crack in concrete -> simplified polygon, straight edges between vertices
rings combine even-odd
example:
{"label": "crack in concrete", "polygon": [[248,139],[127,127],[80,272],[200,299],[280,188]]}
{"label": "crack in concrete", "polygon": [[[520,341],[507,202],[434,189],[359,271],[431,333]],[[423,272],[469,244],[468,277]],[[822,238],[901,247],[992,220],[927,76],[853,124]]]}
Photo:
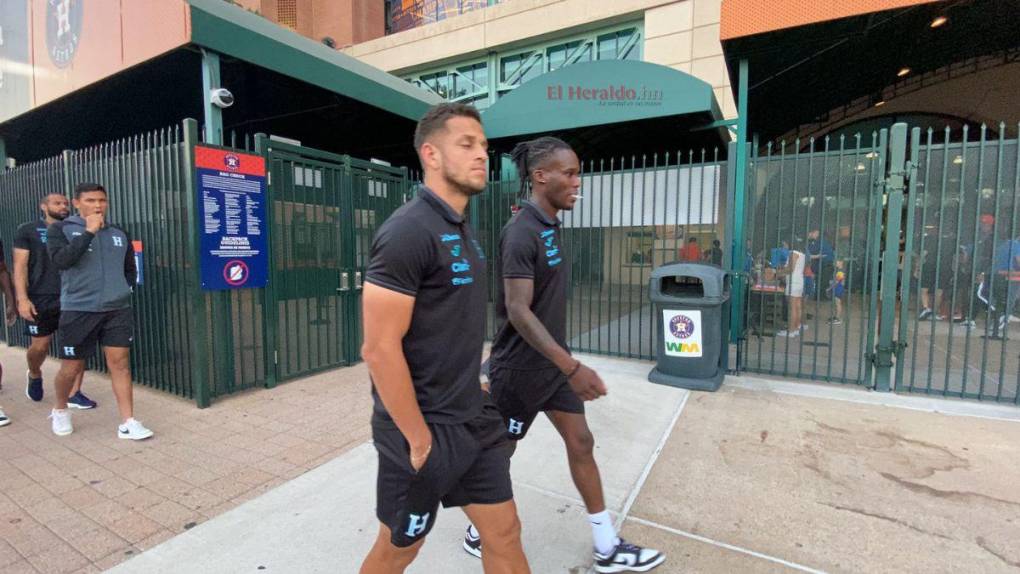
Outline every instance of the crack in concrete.
{"label": "crack in concrete", "polygon": [[975,499],[1010,505],[1020,507],[1020,503],[1010,500],[1002,499],[979,493],[966,491],[944,490],[937,489],[926,485],[913,482],[888,473],[880,473],[883,478],[897,483],[911,491],[921,494],[926,494],[934,497],[965,502],[971,502]]}
{"label": "crack in concrete", "polygon": [[821,429],[842,434],[853,434],[850,430],[832,426],[821,422],[817,420],[812,421]]}
{"label": "crack in concrete", "polygon": [[984,538],[979,536],[976,540],[977,545],[984,550],[997,558],[1009,566],[1020,569],[1020,561],[1012,561],[990,548]]}
{"label": "crack in concrete", "polygon": [[943,453],[949,457],[958,461],[965,466],[969,466],[969,460],[955,454],[947,447],[916,439],[911,439],[894,432],[885,430],[887,431],[876,431],[877,435],[894,441],[898,441],[935,450]]}
{"label": "crack in concrete", "polygon": [[954,538],[937,533],[925,530],[895,518],[854,508],[835,505],[823,502],[822,504],[831,508],[838,510],[850,512],[894,523],[911,529],[922,534],[934,536],[947,540],[955,540]]}

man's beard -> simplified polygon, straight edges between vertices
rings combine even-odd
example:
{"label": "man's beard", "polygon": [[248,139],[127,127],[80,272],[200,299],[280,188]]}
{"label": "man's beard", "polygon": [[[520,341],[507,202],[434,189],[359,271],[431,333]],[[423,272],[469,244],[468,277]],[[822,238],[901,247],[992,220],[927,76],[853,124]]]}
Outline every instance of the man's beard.
{"label": "man's beard", "polygon": [[46,212],[49,217],[55,220],[60,221],[65,220],[68,215],[67,213],[57,212],[51,211],[47,209]]}
{"label": "man's beard", "polygon": [[482,193],[485,189],[487,182],[483,183],[481,187],[477,188],[474,183],[466,180],[462,181],[457,179],[449,170],[444,167],[443,172],[443,177],[451,187],[457,190],[467,196],[471,197]]}

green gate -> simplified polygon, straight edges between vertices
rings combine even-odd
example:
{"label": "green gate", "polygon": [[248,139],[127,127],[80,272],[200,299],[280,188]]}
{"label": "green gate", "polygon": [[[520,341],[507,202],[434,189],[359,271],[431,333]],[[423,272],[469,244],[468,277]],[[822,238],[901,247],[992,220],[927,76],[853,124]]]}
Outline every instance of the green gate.
{"label": "green gate", "polygon": [[363,277],[369,258],[372,238],[376,229],[405,199],[408,188],[406,170],[258,137],[255,145],[266,157],[269,171],[272,265],[269,285],[265,291],[265,309],[270,310],[266,330],[266,347],[275,370],[270,376],[269,385],[359,361],[361,340],[360,299]]}
{"label": "green gate", "polygon": [[[879,391],[901,391],[1020,404],[1020,308],[1020,145],[1006,124],[974,130],[967,125],[928,132],[899,123],[871,135],[866,142],[857,137],[766,146],[751,156],[747,190],[748,238],[745,264],[732,267],[748,276],[750,288],[745,301],[746,328],[740,346],[739,368],[750,372],[863,385]],[[776,332],[787,327],[787,302],[780,284],[771,278],[769,270],[780,266],[786,243],[803,250],[813,233],[833,249],[832,268],[828,274],[815,263],[815,288],[804,296],[805,328],[796,338],[778,337]],[[846,293],[840,309],[828,289],[836,272],[842,273]]]}
{"label": "green gate", "polygon": [[[733,267],[749,277],[745,305],[746,329],[740,352],[740,369],[758,373],[857,384],[869,384],[871,375],[870,361],[876,335],[878,282],[878,253],[883,201],[885,132],[865,139],[861,137],[787,142],[766,146],[750,158],[747,195],[748,228],[743,262]],[[834,253],[832,260],[813,262],[818,280],[807,280],[803,306],[803,329],[795,339],[776,335],[789,330],[787,302],[782,282],[772,277],[775,270],[784,266],[789,248],[806,254],[808,241],[817,233],[819,252],[828,244]],[[841,310],[820,279],[834,274],[842,271],[846,291]],[[839,313],[840,321],[829,321]]]}

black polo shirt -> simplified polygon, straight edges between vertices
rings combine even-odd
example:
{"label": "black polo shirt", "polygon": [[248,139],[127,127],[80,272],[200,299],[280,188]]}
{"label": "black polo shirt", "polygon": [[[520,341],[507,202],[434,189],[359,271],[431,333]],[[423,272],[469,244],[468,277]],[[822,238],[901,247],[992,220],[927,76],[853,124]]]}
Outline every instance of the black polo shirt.
{"label": "black polo shirt", "polygon": [[47,223],[44,219],[27,222],[18,227],[14,240],[14,248],[29,251],[28,280],[28,294],[33,303],[38,303],[42,300],[48,300],[59,297],[61,293],[61,280],[59,272],[50,260],[46,245],[47,235]]}
{"label": "black polo shirt", "polygon": [[[411,325],[403,340],[403,350],[409,366],[419,406],[426,420],[431,423],[452,424],[467,422],[480,414],[483,399],[479,375],[485,328],[487,297],[486,260],[475,234],[466,220],[431,191],[423,186],[417,197],[400,208],[380,227],[374,239],[366,281],[384,288],[415,297]],[[385,426],[393,424],[373,385],[374,411],[373,424]]]}
{"label": "black polo shirt", "polygon": [[508,320],[503,279],[512,278],[527,278],[535,280],[531,309],[559,345],[566,349],[566,308],[567,286],[570,272],[568,259],[562,251],[562,231],[560,222],[529,201],[507,224],[501,232],[497,270],[497,298],[495,304],[498,329],[492,348],[492,364],[514,369],[527,370],[556,368],[551,362],[529,345]]}

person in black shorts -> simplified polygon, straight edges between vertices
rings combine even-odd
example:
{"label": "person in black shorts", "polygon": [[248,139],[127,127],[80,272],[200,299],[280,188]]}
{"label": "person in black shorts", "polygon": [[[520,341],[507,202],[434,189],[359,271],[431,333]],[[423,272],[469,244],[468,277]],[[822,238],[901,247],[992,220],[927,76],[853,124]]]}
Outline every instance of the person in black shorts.
{"label": "person in black shorts", "polygon": [[[6,265],[3,246],[3,242],[0,240],[0,292],[3,296],[5,305],[5,323],[9,326],[15,322],[17,317],[17,312],[15,304],[15,295],[12,286],[11,278]],[[6,426],[10,424],[10,420],[0,407],[0,427]],[[2,365],[0,365],[0,389],[2,389],[2,382],[3,372]]]}
{"label": "person in black shorts", "polygon": [[[39,205],[44,217],[22,224],[16,231],[13,254],[14,264],[14,279],[19,314],[25,321],[25,334],[32,339],[26,355],[28,365],[26,395],[37,403],[44,398],[44,391],[41,367],[47,355],[51,340],[59,325],[61,280],[59,272],[51,263],[46,247],[47,229],[49,225],[67,218],[69,214],[69,202],[65,196],[54,193],[46,196]],[[80,392],[83,371],[74,382],[68,402],[69,407],[83,409],[96,408],[96,403]]]}
{"label": "person in black shorts", "polygon": [[360,569],[363,574],[402,572],[413,560],[435,522],[440,501],[445,507],[460,506],[489,542],[491,551],[482,562],[486,572],[529,573],[520,537],[521,530],[512,491],[509,469],[510,449],[498,411],[479,383],[487,300],[486,260],[475,233],[463,216],[470,198],[482,192],[487,184],[487,142],[477,110],[468,105],[445,103],[431,108],[419,122],[413,139],[426,175],[418,196],[397,210],[379,229],[374,239],[363,295],[364,359],[371,375],[374,406],[372,421],[373,440],[379,456],[376,512],[380,525],[378,537]]}
{"label": "person in black shorts", "polygon": [[[586,421],[584,401],[597,399],[608,391],[597,373],[571,356],[566,343],[566,304],[570,257],[563,251],[561,222],[556,218],[561,210],[573,210],[581,185],[579,159],[567,142],[550,136],[518,144],[511,153],[521,179],[521,197],[530,190],[530,198],[501,231],[497,268],[496,316],[500,324],[491,349],[489,376],[492,395],[502,415],[508,437],[515,442],[524,438],[539,412],[544,412],[565,441],[571,475],[588,511],[593,533],[595,570],[599,572],[649,571],[666,560],[661,552],[630,544],[619,538],[605,504],[599,470],[593,455],[594,439]],[[469,526],[463,547],[467,552],[484,557],[490,550],[486,536]]]}
{"label": "person in black shorts", "polygon": [[73,385],[84,369],[86,360],[95,352],[97,345],[102,345],[122,423],[116,433],[122,439],[140,440],[151,437],[153,433],[133,417],[132,381],[129,361],[134,327],[131,303],[132,287],[136,279],[136,270],[130,236],[121,228],[107,223],[108,196],[104,186],[94,183],[81,183],[76,186],[73,203],[79,214],[51,224],[47,231],[47,249],[52,263],[61,273],[61,313],[58,328],[58,356],[63,360],[55,381],[55,403],[51,416],[54,435],[63,436],[73,433],[71,415],[67,410],[68,398]]}

